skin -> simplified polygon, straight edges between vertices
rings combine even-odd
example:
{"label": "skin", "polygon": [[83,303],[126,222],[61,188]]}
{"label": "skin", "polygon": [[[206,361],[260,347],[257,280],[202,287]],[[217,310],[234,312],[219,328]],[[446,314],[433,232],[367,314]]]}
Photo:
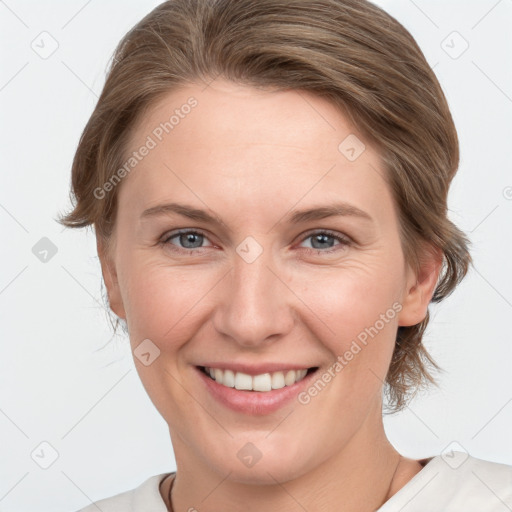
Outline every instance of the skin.
{"label": "skin", "polygon": [[[120,183],[118,213],[112,243],[108,250],[98,239],[98,250],[112,311],[127,321],[132,349],[148,338],[160,349],[160,356],[147,367],[134,357],[143,386],[168,425],[178,468],[172,495],[174,512],[184,512],[194,507],[203,512],[223,510],[266,511],[338,510],[363,512],[375,510],[407,483],[421,468],[420,462],[402,457],[387,440],[382,423],[382,387],[391,360],[397,327],[418,324],[425,316],[441,266],[440,253],[432,251],[416,276],[403,257],[396,209],[378,155],[332,103],[303,91],[273,92],[237,85],[218,77],[209,87],[194,83],[166,95],[148,112],[132,133],[129,150],[137,150],[159,124],[192,95],[199,103]],[[306,363],[324,373],[365,327],[372,326],[396,302],[402,308],[307,406],[294,401],[270,415],[245,415],[223,407],[205,390],[193,366],[209,360]],[[345,215],[291,225],[286,215],[303,208],[323,206],[339,201],[345,201],[369,213],[371,221]],[[169,202],[181,202],[219,216],[224,224],[212,225],[173,214],[140,220],[144,209]],[[350,133],[366,143],[366,150],[352,163],[337,148]],[[235,249],[248,235],[254,238],[264,251],[250,264]],[[241,463],[236,453],[249,441],[262,453],[262,458],[250,468]],[[330,237],[319,246],[311,235],[326,229],[352,240],[347,246]],[[198,228],[205,236],[187,243],[187,237],[170,237],[172,231]],[[171,477],[160,486],[166,505]]]}

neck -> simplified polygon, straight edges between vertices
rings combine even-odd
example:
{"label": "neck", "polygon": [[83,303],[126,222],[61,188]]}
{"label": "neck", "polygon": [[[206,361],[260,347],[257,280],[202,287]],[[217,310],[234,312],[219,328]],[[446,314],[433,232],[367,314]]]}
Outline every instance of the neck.
{"label": "neck", "polygon": [[[199,457],[195,458],[189,447],[177,435],[172,438],[178,468],[176,480],[173,485],[172,498],[173,512],[182,512],[196,509],[202,512],[211,512],[228,508],[254,512],[264,509],[269,512],[295,512],[299,510],[342,510],[346,512],[371,512],[376,510],[395,493],[422,468],[417,461],[402,458],[385,437],[380,408],[376,418],[375,413],[369,414],[361,428],[342,449],[335,451],[321,464],[308,469],[298,477],[282,482],[274,478],[273,483],[264,485],[241,483],[235,479],[233,473],[221,474],[216,472]],[[170,510],[167,498],[171,480],[162,489],[162,494]]]}

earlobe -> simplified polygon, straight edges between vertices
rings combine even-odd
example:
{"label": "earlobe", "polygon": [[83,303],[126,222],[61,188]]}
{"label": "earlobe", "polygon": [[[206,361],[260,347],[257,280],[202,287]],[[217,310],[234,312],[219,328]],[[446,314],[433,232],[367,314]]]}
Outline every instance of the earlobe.
{"label": "earlobe", "polygon": [[398,318],[398,326],[412,326],[418,324],[425,318],[429,304],[434,293],[442,266],[443,262],[443,252],[440,248],[429,247],[425,251],[423,256],[419,264],[419,269],[417,273],[408,265],[407,285],[402,302],[402,309]]}
{"label": "earlobe", "polygon": [[118,317],[127,320],[119,287],[118,278],[114,263],[104,242],[98,236],[97,241],[97,250],[100,261],[102,274],[107,291],[109,304],[111,309]]}

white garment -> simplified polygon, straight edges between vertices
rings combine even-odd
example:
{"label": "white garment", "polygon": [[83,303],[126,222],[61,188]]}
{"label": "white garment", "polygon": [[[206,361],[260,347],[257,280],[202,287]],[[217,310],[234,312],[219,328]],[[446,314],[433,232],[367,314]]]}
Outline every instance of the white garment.
{"label": "white garment", "polygon": [[[512,512],[512,466],[478,459],[461,452],[452,452],[450,458],[446,455],[433,457],[408,483],[379,508],[376,512]],[[150,512],[168,512],[159,491],[159,485],[170,473],[164,473],[149,478],[136,488],[96,502],[76,512]],[[325,512],[316,510],[310,512]]]}
{"label": "white garment", "polygon": [[379,508],[377,512],[512,512],[512,466],[483,460],[469,456],[462,452],[452,452],[448,455],[435,457],[401,489]]}

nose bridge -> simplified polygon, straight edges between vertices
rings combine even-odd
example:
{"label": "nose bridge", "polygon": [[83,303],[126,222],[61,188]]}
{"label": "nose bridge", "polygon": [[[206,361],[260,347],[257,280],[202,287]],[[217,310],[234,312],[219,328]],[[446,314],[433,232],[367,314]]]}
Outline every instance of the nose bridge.
{"label": "nose bridge", "polygon": [[249,240],[248,245],[240,244],[237,250],[226,286],[223,303],[218,309],[216,317],[216,327],[218,331],[236,340],[239,344],[248,345],[257,345],[262,343],[272,336],[284,334],[290,330],[293,323],[292,313],[289,305],[290,293],[284,283],[285,279],[277,277],[272,255],[270,250],[258,250]]}

